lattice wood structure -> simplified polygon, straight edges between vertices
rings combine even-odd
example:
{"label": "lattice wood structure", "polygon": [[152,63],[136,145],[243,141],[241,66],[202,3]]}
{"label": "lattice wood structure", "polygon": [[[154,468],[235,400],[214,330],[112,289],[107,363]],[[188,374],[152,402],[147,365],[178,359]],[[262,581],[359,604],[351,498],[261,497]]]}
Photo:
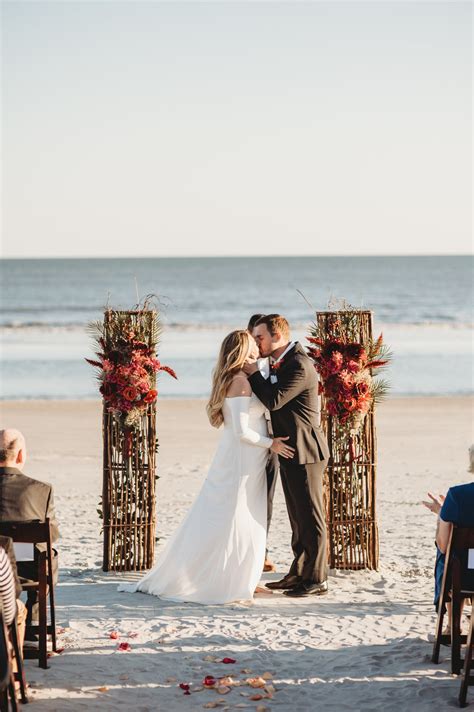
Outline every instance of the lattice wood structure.
{"label": "lattice wood structure", "polygon": [[[125,427],[120,419],[108,411],[104,402],[103,415],[103,483],[102,506],[104,539],[103,554],[103,571],[139,571],[152,568],[154,560],[155,532],[156,404],[148,404],[147,409],[133,428]],[[120,312],[129,316],[132,328],[139,319],[146,332],[151,334],[156,318],[156,312],[152,310]],[[109,309],[104,316],[104,338],[107,343],[107,324],[113,313]]]}
{"label": "lattice wood structure", "polygon": [[[337,426],[337,419],[326,412],[324,399],[322,395],[322,425],[326,434],[331,454],[331,458],[326,471],[325,492],[328,533],[328,561],[331,568],[350,570],[378,568],[379,553],[378,530],[376,518],[376,462],[377,450],[374,405],[368,413],[358,433],[353,438],[353,451],[347,430],[344,435]],[[358,321],[359,343],[364,344],[372,337],[372,312],[368,311],[356,311]],[[329,311],[316,313],[317,323],[323,332],[328,333],[328,323],[338,312]]]}

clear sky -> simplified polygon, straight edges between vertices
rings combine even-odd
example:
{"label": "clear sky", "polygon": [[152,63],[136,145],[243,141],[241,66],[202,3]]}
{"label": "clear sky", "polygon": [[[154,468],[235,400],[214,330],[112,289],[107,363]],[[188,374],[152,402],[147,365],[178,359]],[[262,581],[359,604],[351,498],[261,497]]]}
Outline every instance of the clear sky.
{"label": "clear sky", "polygon": [[471,2],[338,2],[143,2],[3,1],[3,256],[80,256],[465,253],[471,249],[471,119]]}

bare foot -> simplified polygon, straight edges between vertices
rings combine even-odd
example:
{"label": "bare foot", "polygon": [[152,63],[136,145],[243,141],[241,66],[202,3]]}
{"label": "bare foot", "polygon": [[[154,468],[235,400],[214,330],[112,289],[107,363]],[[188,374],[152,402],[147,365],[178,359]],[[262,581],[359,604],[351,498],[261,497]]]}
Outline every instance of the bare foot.
{"label": "bare foot", "polygon": [[254,592],[254,596],[258,594],[267,595],[272,595],[273,593],[274,592],[270,590],[265,587],[261,586],[257,586]]}
{"label": "bare foot", "polygon": [[270,559],[266,558],[264,562],[263,571],[264,572],[274,572],[276,571],[276,567]]}

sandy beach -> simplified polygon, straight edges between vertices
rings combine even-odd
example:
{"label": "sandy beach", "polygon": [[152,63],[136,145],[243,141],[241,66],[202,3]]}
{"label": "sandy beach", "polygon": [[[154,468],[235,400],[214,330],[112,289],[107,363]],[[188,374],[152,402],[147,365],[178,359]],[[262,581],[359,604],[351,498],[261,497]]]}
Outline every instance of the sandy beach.
{"label": "sandy beach", "polygon": [[[435,517],[419,504],[427,491],[444,492],[451,485],[469,481],[467,450],[471,443],[473,398],[466,397],[392,399],[378,410],[378,510],[380,537],[380,570],[376,572],[331,572],[329,596],[321,599],[289,600],[278,594],[255,599],[254,605],[205,606],[165,603],[151,596],[117,593],[117,583],[139,575],[120,576],[101,572],[102,543],[97,509],[101,488],[101,404],[94,401],[15,401],[2,403],[1,425],[19,428],[26,435],[29,452],[26,474],[53,484],[62,537],[60,543],[60,584],[57,590],[57,613],[62,653],[51,658],[49,671],[40,670],[32,660],[25,664],[35,710],[193,710],[214,706],[224,710],[356,710],[447,709],[455,705],[459,683],[448,671],[448,648],[443,648],[439,667],[429,662],[435,618],[432,603]],[[158,459],[157,518],[159,550],[190,505],[205,476],[219,434],[208,425],[202,400],[161,400],[158,405],[159,454]],[[278,484],[269,548],[279,574],[286,572],[290,559],[290,531],[281,488]],[[265,673],[271,696],[242,684],[223,696],[209,690],[193,691],[207,674],[242,681]],[[191,683],[191,696],[185,696],[178,683]],[[131,644],[127,653],[116,650],[121,641]],[[228,656],[237,661],[229,666],[216,661]],[[111,640],[111,630],[120,636]]]}

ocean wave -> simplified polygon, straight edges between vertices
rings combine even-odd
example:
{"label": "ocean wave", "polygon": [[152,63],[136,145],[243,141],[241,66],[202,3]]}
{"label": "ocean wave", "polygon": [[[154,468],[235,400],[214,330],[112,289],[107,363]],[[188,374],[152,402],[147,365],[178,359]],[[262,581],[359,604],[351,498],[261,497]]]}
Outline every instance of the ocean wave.
{"label": "ocean wave", "polygon": [[[82,321],[71,321],[67,322],[55,321],[51,322],[6,320],[0,323],[0,331],[10,332],[15,331],[21,332],[36,331],[48,332],[67,331],[84,331],[89,323]],[[406,329],[417,330],[425,328],[436,328],[448,330],[469,330],[474,329],[474,322],[464,321],[440,320],[432,319],[428,320],[408,322],[396,321],[379,321],[375,319],[374,324],[376,331],[386,327],[392,329]],[[163,320],[162,325],[165,330],[175,332],[230,331],[237,328],[242,328],[242,324],[234,323],[219,323],[191,322],[187,323],[173,322],[167,322]],[[305,322],[292,322],[291,326],[294,331],[306,331],[313,321],[309,320]]]}

